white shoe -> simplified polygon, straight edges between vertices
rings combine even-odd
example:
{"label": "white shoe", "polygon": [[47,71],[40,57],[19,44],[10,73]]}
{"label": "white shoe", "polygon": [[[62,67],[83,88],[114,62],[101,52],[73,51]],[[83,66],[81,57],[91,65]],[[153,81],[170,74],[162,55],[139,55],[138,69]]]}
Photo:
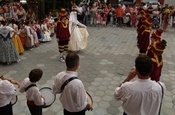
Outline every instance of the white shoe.
{"label": "white shoe", "polygon": [[30,48],[29,50],[31,51],[35,48]]}
{"label": "white shoe", "polygon": [[66,54],[62,54],[64,55],[62,56],[65,61],[66,58]]}
{"label": "white shoe", "polygon": [[7,62],[7,66],[8,65],[12,64],[12,62]]}
{"label": "white shoe", "polygon": [[22,60],[18,59],[17,62],[18,63]]}
{"label": "white shoe", "polygon": [[64,63],[65,61],[63,57],[60,57],[59,61]]}

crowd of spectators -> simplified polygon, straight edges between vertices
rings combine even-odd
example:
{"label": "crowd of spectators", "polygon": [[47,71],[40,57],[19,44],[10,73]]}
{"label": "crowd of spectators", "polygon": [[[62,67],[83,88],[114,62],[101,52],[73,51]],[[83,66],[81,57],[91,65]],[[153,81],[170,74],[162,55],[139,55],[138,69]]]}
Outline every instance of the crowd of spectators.
{"label": "crowd of spectators", "polygon": [[139,16],[140,13],[139,12],[140,8],[142,8],[148,11],[151,16],[153,20],[153,27],[155,28],[159,28],[159,25],[162,25],[164,19],[164,15],[165,13],[168,14],[168,21],[170,25],[174,26],[175,20],[174,15],[175,17],[175,10],[174,6],[170,6],[167,4],[164,5],[166,6],[157,6],[157,8],[153,8],[151,4],[148,3],[143,6],[135,5],[136,4],[131,5],[119,4],[116,6],[115,6],[112,4],[108,4],[104,2],[93,2],[89,4],[82,4],[78,5],[82,8],[82,13],[83,19],[82,17],[82,22],[87,25],[88,24],[91,26],[98,26],[99,28],[99,25],[107,25],[110,23],[114,26],[126,26],[130,27],[133,26],[135,27],[137,23]]}
{"label": "crowd of spectators", "polygon": [[[49,37],[52,37],[54,32],[54,29],[53,24],[54,26],[54,21],[52,18],[51,14],[47,15],[45,19],[41,20],[38,20],[37,21],[35,12],[31,9],[30,8],[27,10],[24,9],[22,4],[20,3],[14,2],[16,3],[6,4],[2,5],[0,8],[0,20],[5,20],[7,25],[12,27],[19,35],[20,38],[20,35],[24,37],[24,36],[29,37],[35,39],[39,39],[37,40],[42,42],[49,41],[52,39]],[[22,39],[21,41],[25,48],[25,43]],[[32,47],[36,46],[38,45],[33,44]]]}
{"label": "crowd of spectators", "polygon": [[[119,27],[127,26],[128,27],[136,27],[137,25],[140,14],[139,10],[142,8],[147,11],[148,11],[152,19],[152,23],[153,23],[152,27],[154,28],[158,28],[163,25],[163,29],[167,32],[168,25],[174,26],[175,24],[175,8],[172,6],[168,6],[168,4],[167,4],[163,7],[158,6],[157,8],[153,8],[150,4],[146,4],[145,6],[131,5],[119,4],[115,6],[112,4],[103,2],[95,1],[96,2],[92,2],[89,4],[83,4],[81,3],[77,4],[78,9],[77,18],[80,22],[87,26],[104,27],[108,26]],[[57,22],[52,16],[52,13],[48,13],[43,20],[37,20],[35,12],[31,9],[29,8],[26,10],[24,9],[22,4],[21,3],[13,2],[15,3],[1,5],[0,10],[0,21],[4,21],[6,22],[6,26],[9,26],[15,30],[15,35],[11,35],[12,41],[18,53],[19,54],[23,54],[25,50],[31,50],[36,47],[37,47],[41,44],[39,43],[47,42],[51,41],[53,36],[54,36],[55,30],[54,30]],[[60,19],[56,15],[56,19]],[[2,28],[3,24],[1,24]],[[167,23],[165,24],[162,23]]]}
{"label": "crowd of spectators", "polygon": [[[3,32],[7,32],[6,29],[10,27],[13,29],[13,32],[10,32],[10,36],[9,38],[12,39],[8,42],[13,42],[14,45],[13,45],[16,50],[18,54],[22,54],[27,50],[31,50],[36,47],[37,47],[42,43],[48,42],[51,41],[54,34],[55,21],[54,20],[51,15],[51,14],[48,15],[42,20],[41,21],[36,19],[36,15],[34,11],[31,9],[25,10],[22,4],[18,3],[14,2],[16,3],[6,4],[2,5],[0,8],[0,32],[1,36],[3,33]],[[2,39],[4,38],[8,38],[8,36],[3,36],[2,38],[2,35],[0,39],[1,44],[0,51],[1,54],[6,54],[10,55],[8,56],[2,55],[0,58],[0,62],[5,63],[12,63],[10,62],[14,60],[5,60],[8,59],[4,57],[8,57],[13,54],[10,53],[12,52],[6,52],[4,49],[4,47],[11,48],[8,50],[12,50],[13,48],[6,43],[8,41]]]}

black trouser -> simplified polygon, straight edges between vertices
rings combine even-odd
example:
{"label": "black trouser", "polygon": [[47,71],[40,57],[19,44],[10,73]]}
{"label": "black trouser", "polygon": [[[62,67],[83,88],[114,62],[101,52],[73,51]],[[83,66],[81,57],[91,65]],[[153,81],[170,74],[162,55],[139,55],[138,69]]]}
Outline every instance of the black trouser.
{"label": "black trouser", "polygon": [[113,17],[113,25],[116,25],[116,19],[117,21],[116,17]]}
{"label": "black trouser", "polygon": [[28,107],[31,114],[32,115],[42,115],[42,106],[35,106],[27,104]]}
{"label": "black trouser", "polygon": [[13,115],[12,107],[11,103],[7,105],[6,106],[0,107],[0,115]]}
{"label": "black trouser", "polygon": [[69,40],[59,40],[58,43],[59,52],[61,53],[65,51],[68,51],[68,44]]}
{"label": "black trouser", "polygon": [[85,15],[83,19],[83,25],[84,23],[87,27],[88,18],[88,15]]}
{"label": "black trouser", "polygon": [[146,51],[148,50],[144,49],[139,49],[139,53],[145,53],[146,55]]}
{"label": "black trouser", "polygon": [[107,18],[106,25],[110,23],[111,17],[111,16],[108,12]]}
{"label": "black trouser", "polygon": [[123,23],[123,17],[119,17],[117,18],[118,24],[120,27]]}
{"label": "black trouser", "polygon": [[127,23],[127,27],[131,27],[131,21],[128,21]]}
{"label": "black trouser", "polygon": [[80,23],[84,23],[83,22],[84,15],[83,14],[81,15],[77,15],[77,18]]}
{"label": "black trouser", "polygon": [[70,112],[64,109],[64,115],[85,115],[85,110],[83,110],[79,112]]}

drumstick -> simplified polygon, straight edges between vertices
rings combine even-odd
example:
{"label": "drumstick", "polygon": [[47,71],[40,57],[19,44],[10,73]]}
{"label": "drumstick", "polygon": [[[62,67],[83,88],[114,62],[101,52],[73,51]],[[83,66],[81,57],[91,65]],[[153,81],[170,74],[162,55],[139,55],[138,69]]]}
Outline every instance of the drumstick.
{"label": "drumstick", "polygon": [[90,98],[92,102],[91,107],[93,104],[93,100],[90,94],[86,91],[87,94]]}
{"label": "drumstick", "polygon": [[91,103],[88,103],[87,107],[89,105],[91,106],[86,108],[88,109],[86,110],[91,110],[92,111],[93,110],[92,106],[93,104],[93,100],[90,94],[86,91],[86,93],[90,99],[91,101]]}
{"label": "drumstick", "polygon": [[20,87],[20,83],[18,81],[10,79],[6,77],[4,77],[3,74],[0,78],[2,80],[7,80],[13,84],[18,86],[18,89]]}

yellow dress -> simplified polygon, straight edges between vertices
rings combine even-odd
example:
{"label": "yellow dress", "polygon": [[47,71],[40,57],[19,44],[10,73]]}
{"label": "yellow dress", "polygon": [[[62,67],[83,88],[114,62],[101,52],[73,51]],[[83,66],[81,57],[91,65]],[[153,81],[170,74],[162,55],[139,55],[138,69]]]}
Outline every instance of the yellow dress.
{"label": "yellow dress", "polygon": [[19,36],[17,35],[15,35],[12,39],[12,41],[18,53],[20,54],[24,53],[24,49],[21,41]]}

